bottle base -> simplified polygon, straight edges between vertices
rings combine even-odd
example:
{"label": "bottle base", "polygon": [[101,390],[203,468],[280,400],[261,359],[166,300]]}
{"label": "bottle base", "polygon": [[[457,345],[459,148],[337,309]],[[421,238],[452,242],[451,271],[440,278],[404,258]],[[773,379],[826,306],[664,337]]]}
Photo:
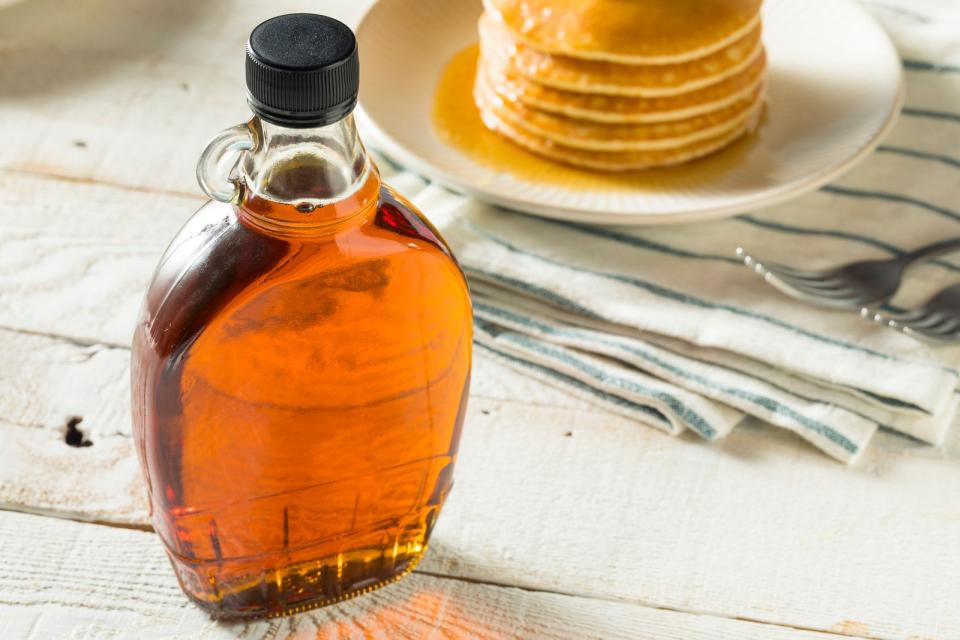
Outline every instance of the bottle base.
{"label": "bottle base", "polygon": [[[342,556],[288,566],[280,570],[261,571],[257,579],[219,586],[213,578],[206,581],[210,591],[201,595],[196,592],[197,570],[185,566],[172,555],[171,560],[184,593],[213,620],[232,621],[277,618],[331,605],[369,593],[397,581],[414,570],[426,551],[426,546],[418,545],[417,550],[391,562],[389,569],[380,566],[379,570],[360,572],[350,566],[361,562],[369,567],[369,558],[374,555],[382,557],[382,550],[359,550]],[[267,578],[268,573],[275,575],[273,581]]]}

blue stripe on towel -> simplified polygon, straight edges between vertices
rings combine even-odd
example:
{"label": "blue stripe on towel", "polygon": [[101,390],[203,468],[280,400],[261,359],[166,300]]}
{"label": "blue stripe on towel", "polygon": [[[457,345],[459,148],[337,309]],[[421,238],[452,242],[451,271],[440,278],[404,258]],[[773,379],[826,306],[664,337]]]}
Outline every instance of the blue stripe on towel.
{"label": "blue stripe on towel", "polygon": [[858,198],[876,199],[910,205],[951,219],[960,221],[960,213],[947,208],[932,204],[916,198],[896,193],[863,190],[833,185],[821,186],[821,191],[837,195]]}
{"label": "blue stripe on towel", "polygon": [[[579,271],[627,284],[644,290],[657,296],[684,304],[706,309],[720,310],[759,321],[823,343],[862,353],[883,360],[893,362],[907,362],[941,370],[957,377],[959,372],[933,362],[903,359],[865,347],[810,331],[776,318],[730,305],[708,301],[637,278],[614,273],[586,269],[581,267],[576,267],[522,250],[468,223],[471,229],[510,251],[568,270]],[[476,269],[468,269],[495,279],[500,277],[496,274]]]}
{"label": "blue stripe on towel", "polygon": [[930,62],[911,59],[904,59],[903,64],[904,68],[911,71],[918,71],[949,74],[960,74],[960,66],[938,64]]}
{"label": "blue stripe on towel", "polygon": [[919,159],[934,161],[942,163],[954,168],[960,169],[960,160],[948,156],[930,153],[917,150],[889,145],[879,145],[876,150],[880,153],[893,153]]}
{"label": "blue stripe on towel", "polygon": [[728,262],[740,266],[744,263],[740,260],[734,257],[715,254],[706,254],[694,252],[660,243],[605,227],[589,226],[565,221],[549,220],[548,223],[557,226],[568,228],[577,232],[595,236],[677,257]]}
{"label": "blue stripe on towel", "polygon": [[[525,348],[568,365],[587,375],[601,384],[613,385],[629,392],[659,400],[668,406],[694,430],[706,439],[714,439],[718,433],[704,418],[673,395],[621,378],[610,376],[590,364],[576,359],[564,352],[547,346],[520,334],[500,332],[499,338],[514,342]],[[474,320],[479,329],[496,336],[495,330],[489,329],[490,325],[482,320]]]}
{"label": "blue stripe on towel", "polygon": [[750,215],[738,216],[737,220],[755,226],[791,234],[830,237],[862,243],[885,251],[893,255],[902,255],[905,251],[893,245],[870,237],[843,231],[828,229],[814,229],[795,226],[769,220],[760,219]]}
{"label": "blue stripe on towel", "polygon": [[553,304],[559,308],[592,319],[604,321],[607,320],[595,312],[551,291],[524,281],[478,269],[466,269],[488,277],[510,287],[524,292]]}
{"label": "blue stripe on towel", "polygon": [[503,309],[480,302],[474,302],[475,307],[493,315],[533,328],[549,335],[578,337],[617,348],[643,359],[682,378],[745,400],[772,413],[782,415],[825,437],[850,453],[857,453],[858,447],[852,441],[826,424],[813,420],[770,398],[739,389],[720,385],[704,377],[678,368],[662,360],[654,354],[620,342],[612,342],[591,334],[587,334],[574,328],[556,330],[552,327],[540,323],[528,317],[520,316]]}
{"label": "blue stripe on towel", "polygon": [[917,117],[939,119],[950,121],[960,122],[960,114],[948,112],[938,111],[908,107],[904,107],[901,112],[903,115]]}
{"label": "blue stripe on towel", "polygon": [[632,410],[647,414],[659,421],[669,424],[667,418],[659,411],[651,407],[632,402],[623,398],[592,387],[577,379],[530,361],[519,358],[514,355],[495,349],[488,345],[479,342],[475,345],[514,363],[530,369],[595,396],[606,402],[629,408]]}

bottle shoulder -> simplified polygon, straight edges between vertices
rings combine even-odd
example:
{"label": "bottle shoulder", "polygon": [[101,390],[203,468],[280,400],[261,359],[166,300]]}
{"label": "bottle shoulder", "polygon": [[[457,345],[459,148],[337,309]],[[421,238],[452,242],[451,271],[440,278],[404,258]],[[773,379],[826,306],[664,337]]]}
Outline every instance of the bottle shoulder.
{"label": "bottle shoulder", "polygon": [[436,299],[411,292],[431,290],[443,293],[443,303],[469,310],[469,293],[461,269],[438,232],[414,206],[391,190],[384,188],[375,212],[363,222],[333,234],[299,241],[275,237],[245,225],[234,206],[212,202],[201,207],[174,238],[160,262],[147,293],[138,329],[138,338],[147,340],[159,356],[175,355],[194,341],[212,322],[224,322],[242,312],[245,328],[275,329],[280,325],[314,325],[347,313],[349,306],[334,304],[340,296],[370,295],[372,308],[437,304]]}
{"label": "bottle shoulder", "polygon": [[209,320],[216,315],[233,299],[281,260],[287,251],[284,243],[254,232],[239,222],[235,208],[231,205],[211,200],[193,214],[171,241],[160,260],[146,292],[137,329],[137,339],[150,342],[153,350],[162,355],[172,354],[195,338]]}
{"label": "bottle shoulder", "polygon": [[381,189],[377,215],[377,225],[396,233],[401,236],[418,239],[431,244],[452,259],[454,259],[452,251],[440,233],[423,213],[411,202],[388,185],[383,185]]}
{"label": "bottle shoulder", "polygon": [[383,185],[381,192],[376,224],[380,227],[388,230],[401,239],[413,240],[416,246],[423,248],[429,247],[438,251],[455,271],[466,288],[466,279],[452,250],[437,228],[430,221],[414,204],[387,185]]}

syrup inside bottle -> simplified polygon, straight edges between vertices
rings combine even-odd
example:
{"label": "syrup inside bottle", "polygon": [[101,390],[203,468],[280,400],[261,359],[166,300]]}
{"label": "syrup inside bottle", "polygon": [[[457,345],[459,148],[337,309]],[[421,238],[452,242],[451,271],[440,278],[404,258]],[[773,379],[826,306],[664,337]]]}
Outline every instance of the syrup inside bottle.
{"label": "syrup inside bottle", "polygon": [[[284,145],[278,132],[270,162],[257,165],[239,207],[211,201],[191,219],[170,246],[155,275],[133,343],[135,435],[148,481],[155,526],[166,546],[184,591],[214,617],[233,618],[285,614],[329,603],[375,588],[412,570],[424,552],[432,528],[450,486],[469,385],[471,312],[464,276],[439,235],[408,202],[381,184],[375,168],[342,167],[342,184],[322,154],[306,153],[297,144]],[[341,153],[367,164],[359,146]],[[331,201],[328,196],[346,191],[350,195]]]}

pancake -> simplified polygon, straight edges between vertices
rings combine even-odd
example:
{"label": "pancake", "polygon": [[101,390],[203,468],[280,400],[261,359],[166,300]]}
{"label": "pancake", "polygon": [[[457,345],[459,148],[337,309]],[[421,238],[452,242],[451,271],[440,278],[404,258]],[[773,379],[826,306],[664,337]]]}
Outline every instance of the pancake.
{"label": "pancake", "polygon": [[762,28],[759,23],[739,39],[716,52],[695,60],[676,64],[648,66],[618,64],[551,54],[534,48],[520,41],[500,22],[484,13],[479,22],[479,28],[482,58],[491,60],[502,66],[508,65],[530,79],[549,87],[570,91],[641,97],[655,97],[674,96],[708,87],[744,72],[754,61],[763,55]]}
{"label": "pancake", "polygon": [[631,151],[665,149],[693,144],[699,141],[720,136],[751,118],[762,98],[762,87],[758,87],[752,94],[723,109],[691,118],[654,123],[634,124],[619,124],[601,123],[572,118],[531,108],[516,100],[503,99],[488,82],[484,73],[478,73],[474,99],[485,109],[494,113],[498,119],[534,135],[570,147],[587,150],[612,151]]}
{"label": "pancake", "polygon": [[484,0],[485,9],[513,31],[526,44],[541,51],[583,59],[630,64],[655,65],[680,63],[703,57],[720,50],[749,32],[759,23],[761,0]]}
{"label": "pancake", "polygon": [[481,109],[481,116],[486,126],[527,150],[554,161],[586,169],[605,171],[627,171],[672,166],[707,156],[731,144],[739,138],[754,130],[763,110],[758,108],[752,120],[746,121],[739,126],[721,135],[685,146],[651,151],[589,151],[564,146],[542,138],[502,121],[492,111]]}
{"label": "pancake", "polygon": [[485,11],[479,21],[479,59],[475,70],[473,94],[483,124],[501,136],[548,159],[580,167],[603,170],[632,170],[673,165],[708,155],[755,129],[762,115],[767,61],[762,39],[761,0],[484,0]]}
{"label": "pancake", "polygon": [[765,79],[766,57],[762,51],[760,56],[741,72],[720,82],[698,90],[678,95],[652,98],[573,92],[546,86],[531,80],[509,65],[486,59],[481,62],[482,72],[486,74],[489,83],[502,99],[517,101],[527,106],[555,114],[597,122],[618,123],[649,123],[688,118],[721,109],[751,95]]}

